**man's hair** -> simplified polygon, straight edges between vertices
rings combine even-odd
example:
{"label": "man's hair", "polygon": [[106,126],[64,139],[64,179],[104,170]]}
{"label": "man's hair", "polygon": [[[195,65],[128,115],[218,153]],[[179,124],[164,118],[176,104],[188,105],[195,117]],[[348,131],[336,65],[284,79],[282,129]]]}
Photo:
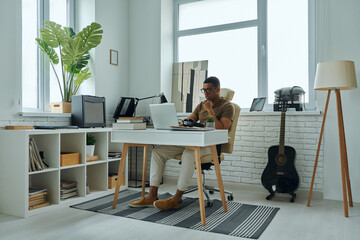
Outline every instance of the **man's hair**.
{"label": "man's hair", "polygon": [[220,82],[218,78],[213,76],[206,78],[204,82],[203,81],[204,85],[206,83],[210,83],[215,87],[216,87],[220,86]]}

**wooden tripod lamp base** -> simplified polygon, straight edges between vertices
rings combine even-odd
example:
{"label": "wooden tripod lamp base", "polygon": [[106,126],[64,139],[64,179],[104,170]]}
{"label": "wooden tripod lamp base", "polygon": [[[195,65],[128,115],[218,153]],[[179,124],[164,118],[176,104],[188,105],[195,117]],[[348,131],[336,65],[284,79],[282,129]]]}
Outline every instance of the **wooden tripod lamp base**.
{"label": "wooden tripod lamp base", "polygon": [[353,207],[352,195],[349,172],[346,142],[342,109],[340,90],[345,90],[357,88],[357,85],[355,71],[354,62],[348,61],[336,61],[332,62],[325,62],[317,64],[317,70],[314,87],[317,90],[328,90],[328,92],[319,140],[318,145],[314,167],[310,190],[307,205],[309,208],[310,204],[311,198],[318,161],[320,148],[323,134],[329,101],[331,90],[335,90],[336,98],[338,126],[339,137],[340,155],[341,171],[343,195],[344,207],[344,216],[348,218],[348,206]]}

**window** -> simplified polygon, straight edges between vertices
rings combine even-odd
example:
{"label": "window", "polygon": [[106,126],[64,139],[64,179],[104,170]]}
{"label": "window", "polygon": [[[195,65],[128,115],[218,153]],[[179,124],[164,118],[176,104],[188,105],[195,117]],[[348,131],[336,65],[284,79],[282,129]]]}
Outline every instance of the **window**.
{"label": "window", "polygon": [[280,87],[301,86],[306,92],[305,98],[308,108],[315,108],[315,95],[312,88],[315,71],[315,39],[314,16],[315,5],[314,1],[304,0],[297,0],[293,1],[283,0],[175,0],[174,62],[179,62],[203,60],[209,60],[208,75],[219,77],[222,87],[234,89],[236,93],[233,100],[243,108],[249,108],[254,97],[267,97],[267,109],[271,108],[274,100],[274,91]]}
{"label": "window", "polygon": [[[61,101],[61,95],[59,91],[59,87],[54,75],[53,71],[49,69],[49,62],[43,54],[38,48],[36,43],[35,38],[40,36],[39,30],[45,20],[53,21],[62,25],[74,27],[73,22],[74,17],[73,10],[74,3],[73,0],[22,0],[22,105],[23,109],[45,111],[47,110],[50,102],[57,102]],[[56,65],[56,67],[60,67],[60,65]]]}

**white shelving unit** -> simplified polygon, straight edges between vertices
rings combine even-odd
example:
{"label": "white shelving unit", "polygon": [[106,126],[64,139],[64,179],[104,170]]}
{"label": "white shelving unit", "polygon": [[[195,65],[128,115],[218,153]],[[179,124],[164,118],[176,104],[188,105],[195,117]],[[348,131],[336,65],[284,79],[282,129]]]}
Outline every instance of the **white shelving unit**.
{"label": "white shelving unit", "polygon": [[[121,152],[122,148],[122,144],[112,143],[110,141],[111,128],[90,128],[88,129],[37,130],[0,130],[0,213],[22,217],[25,217],[49,210],[64,204],[70,205],[94,198],[103,196],[114,192],[114,189],[108,189],[108,172],[117,172],[120,161],[120,158],[115,158],[108,159],[108,151]],[[29,140],[30,136],[34,138],[39,150],[44,152],[44,160],[50,167],[40,171],[28,172],[29,162]],[[51,204],[48,206],[32,210],[28,210],[29,202],[28,196],[29,192],[29,187],[35,187],[46,188],[48,191],[47,199]],[[78,197],[72,198],[65,200],[60,200],[60,180],[76,181],[78,189]],[[90,162],[86,162],[86,134],[90,134],[96,137],[95,154],[99,156],[99,160]],[[60,167],[60,152],[76,152],[80,153],[80,164]],[[128,188],[127,163],[124,171],[125,177],[125,185],[120,187],[120,192]],[[90,194],[86,193],[86,183],[90,189]]]}

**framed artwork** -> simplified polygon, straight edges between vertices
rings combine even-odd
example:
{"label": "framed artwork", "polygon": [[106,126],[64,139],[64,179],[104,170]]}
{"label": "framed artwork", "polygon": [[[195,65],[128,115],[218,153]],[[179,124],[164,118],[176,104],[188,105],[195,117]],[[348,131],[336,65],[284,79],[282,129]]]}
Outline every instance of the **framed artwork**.
{"label": "framed artwork", "polygon": [[110,49],[110,64],[117,66],[118,66],[118,51],[116,50]]}
{"label": "framed artwork", "polygon": [[182,62],[173,64],[172,89],[172,102],[175,103],[177,113],[178,112],[192,112],[195,108],[201,101],[205,100],[205,96],[200,90],[203,86],[203,82],[207,77],[208,65],[208,61],[206,60],[204,61]]}

